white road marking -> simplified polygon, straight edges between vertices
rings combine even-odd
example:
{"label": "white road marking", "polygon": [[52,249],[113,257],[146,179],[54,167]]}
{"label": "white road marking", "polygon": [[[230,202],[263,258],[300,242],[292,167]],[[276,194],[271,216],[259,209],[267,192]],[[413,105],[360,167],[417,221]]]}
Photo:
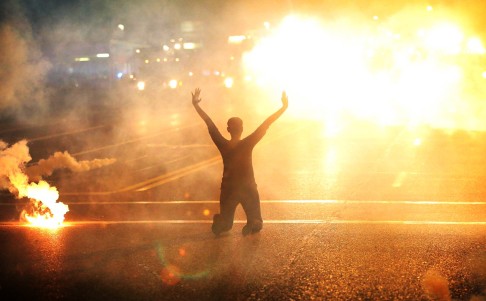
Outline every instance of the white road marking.
{"label": "white road marking", "polygon": [[[264,220],[264,224],[359,224],[382,225],[447,225],[454,226],[465,225],[486,226],[486,221],[436,221],[432,220],[428,221],[398,220],[325,220],[321,219],[309,220],[304,219],[294,220],[273,220]],[[58,228],[97,225],[112,225],[135,224],[211,224],[212,220],[209,219],[205,220],[133,220],[81,221],[68,221]],[[23,222],[0,222],[0,228],[9,227],[15,227],[38,228]],[[246,220],[235,220],[234,224],[246,224]],[[55,229],[46,229],[49,230],[57,230]]]}

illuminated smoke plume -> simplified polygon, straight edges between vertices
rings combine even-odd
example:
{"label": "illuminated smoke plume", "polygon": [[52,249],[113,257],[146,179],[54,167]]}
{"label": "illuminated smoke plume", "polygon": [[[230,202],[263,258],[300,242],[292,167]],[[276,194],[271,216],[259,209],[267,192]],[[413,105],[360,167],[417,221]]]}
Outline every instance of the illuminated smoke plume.
{"label": "illuminated smoke plume", "polygon": [[25,164],[31,160],[26,140],[23,140],[9,147],[4,141],[0,142],[0,188],[7,189],[19,199],[26,197],[31,200],[31,206],[22,212],[21,217],[25,220],[36,226],[49,227],[56,227],[61,225],[64,219],[64,215],[69,211],[68,206],[57,201],[59,194],[56,188],[50,186],[46,181],[40,181],[37,183],[29,182],[28,176],[24,173],[25,168]]}
{"label": "illuminated smoke plume", "polygon": [[53,154],[53,155],[46,159],[42,159],[35,165],[28,167],[26,171],[27,174],[32,181],[36,181],[40,180],[42,176],[50,176],[54,170],[59,169],[67,169],[73,172],[82,172],[102,167],[108,165],[112,164],[117,160],[112,158],[78,161],[73,157],[66,151],[64,152],[57,152]]}
{"label": "illuminated smoke plume", "polygon": [[[69,210],[67,205],[57,201],[59,197],[59,193],[55,187],[51,187],[47,182],[41,179],[41,175],[48,175],[52,174],[53,170],[59,168],[67,168],[76,172],[85,171],[113,163],[114,159],[98,159],[90,161],[84,161],[78,162],[66,152],[58,152],[49,158],[40,161],[38,165],[28,168],[29,172],[27,174],[25,164],[32,160],[26,140],[19,141],[8,148],[8,144],[0,140],[0,189],[7,189],[19,199],[26,197],[31,200],[30,207],[23,211],[21,215],[22,219],[36,226],[45,227],[57,227],[61,225],[64,220],[64,216]],[[33,177],[36,181],[31,181]]]}
{"label": "illuminated smoke plume", "polygon": [[25,164],[31,160],[26,140],[23,140],[15,144],[10,147],[4,142],[0,140],[0,188],[4,189],[8,189],[12,193],[18,195],[20,187],[16,187],[14,179],[21,179],[26,177],[23,171]]}

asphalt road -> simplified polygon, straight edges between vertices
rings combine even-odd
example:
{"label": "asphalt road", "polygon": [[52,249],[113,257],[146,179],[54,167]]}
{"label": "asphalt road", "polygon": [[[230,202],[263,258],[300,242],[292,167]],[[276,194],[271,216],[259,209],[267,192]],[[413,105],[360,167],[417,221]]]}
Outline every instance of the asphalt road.
{"label": "asphalt road", "polygon": [[260,234],[244,238],[240,233],[242,225],[238,223],[230,234],[215,238],[208,230],[209,224],[163,224],[159,223],[113,224],[98,223],[72,225],[53,231],[13,226],[0,228],[2,246],[0,279],[2,300],[116,300],[365,300],[430,300],[480,300],[484,299],[486,252],[484,247],[486,226],[464,225],[333,224],[329,223],[307,224],[267,224]]}
{"label": "asphalt road", "polygon": [[[114,164],[83,172],[61,169],[43,178],[60,191],[60,200],[69,205],[64,227],[54,230],[32,229],[19,221],[19,213],[29,201],[17,199],[6,190],[0,193],[0,263],[0,300],[107,300],[311,300],[484,300],[486,296],[486,157],[486,134],[481,132],[440,130],[427,127],[381,126],[355,120],[340,125],[292,119],[290,113],[274,124],[254,152],[254,166],[260,193],[265,224],[261,234],[243,238],[240,231],[246,218],[238,208],[234,230],[216,239],[210,231],[211,216],[216,212],[222,164],[202,122],[183,97],[177,105],[151,101],[70,110],[30,123],[1,120],[0,139],[11,144],[27,138],[33,160],[29,166],[57,151],[67,151],[79,161],[106,158],[117,159]],[[259,124],[273,109],[261,113],[244,102],[224,105],[208,99],[204,104],[222,130],[227,118],[241,111],[248,132]]]}

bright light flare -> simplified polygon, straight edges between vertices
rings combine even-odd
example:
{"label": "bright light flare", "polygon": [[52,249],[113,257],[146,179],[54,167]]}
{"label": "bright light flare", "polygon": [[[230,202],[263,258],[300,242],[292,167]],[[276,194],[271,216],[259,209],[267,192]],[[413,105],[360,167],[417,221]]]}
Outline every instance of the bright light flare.
{"label": "bright light flare", "polygon": [[425,40],[425,46],[430,50],[452,55],[454,54],[456,55],[460,53],[462,49],[462,43],[464,39],[464,35],[461,29],[457,25],[450,23],[440,23],[433,27],[426,33]]}
{"label": "bright light flare", "polygon": [[145,90],[145,83],[144,81],[141,81],[137,82],[137,88],[140,92],[141,91]]}
{"label": "bright light flare", "polygon": [[224,80],[224,84],[227,89],[228,87],[228,89],[233,87],[234,83],[234,79],[231,77],[226,77]]}
{"label": "bright light flare", "polygon": [[168,86],[172,89],[176,89],[177,88],[179,84],[178,80],[174,79],[173,79],[168,82]]}
{"label": "bright light flare", "polygon": [[59,194],[56,188],[50,186],[46,181],[41,181],[38,183],[28,183],[27,175],[17,174],[10,177],[10,180],[18,191],[19,197],[27,197],[32,201],[30,209],[22,211],[21,217],[31,225],[36,227],[47,228],[57,228],[62,226],[65,214],[69,211],[68,206],[61,202],[57,202]]}
{"label": "bright light flare", "polygon": [[[484,49],[480,40],[476,38],[469,39],[456,23],[433,19],[434,15],[424,24],[420,24],[412,13],[399,20],[375,22],[369,18],[324,23],[320,20],[295,16],[288,16],[266,36],[260,39],[252,50],[244,55],[243,59],[246,73],[257,84],[269,94],[285,89],[295,104],[289,112],[297,118],[321,120],[326,124],[330,117],[333,124],[341,124],[353,119],[367,120],[384,125],[411,125],[423,124],[449,128],[468,127],[477,111],[463,103],[476,99],[485,98],[481,91],[469,91],[467,95],[463,88],[474,63],[453,58],[458,54],[481,53]],[[486,123],[477,122],[485,127]]]}
{"label": "bright light flare", "polygon": [[476,37],[471,37],[473,38],[468,39],[467,44],[467,51],[472,54],[477,54],[482,55],[486,53],[486,51],[480,39]]}
{"label": "bright light flare", "polygon": [[95,56],[98,58],[109,58],[110,56],[110,54],[108,53],[99,53]]}

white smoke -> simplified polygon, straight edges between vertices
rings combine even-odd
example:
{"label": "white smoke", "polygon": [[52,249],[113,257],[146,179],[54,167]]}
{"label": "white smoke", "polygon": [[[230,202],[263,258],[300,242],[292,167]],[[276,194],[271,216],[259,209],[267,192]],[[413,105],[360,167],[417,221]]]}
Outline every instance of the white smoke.
{"label": "white smoke", "polygon": [[26,178],[25,173],[24,175],[25,164],[32,159],[29,153],[29,150],[27,146],[27,141],[25,140],[20,141],[9,147],[8,148],[8,144],[0,140],[0,189],[8,189],[9,191],[19,197],[19,188],[14,184],[16,179]]}
{"label": "white smoke", "polygon": [[32,160],[26,140],[20,141],[9,147],[8,144],[0,140],[0,189],[7,189],[19,199],[25,197],[31,200],[29,208],[26,208],[21,214],[21,219],[28,221],[32,224],[43,227],[56,227],[62,224],[65,215],[69,210],[67,205],[57,201],[59,197],[59,193],[56,187],[50,186],[45,180],[41,180],[43,175],[51,175],[55,169],[66,168],[74,172],[79,172],[101,167],[115,162],[115,159],[97,159],[89,161],[83,161],[79,162],[66,152],[57,152],[47,159],[40,160],[38,164],[30,167],[26,169],[26,164]]}
{"label": "white smoke", "polygon": [[112,158],[88,160],[78,161],[73,157],[66,151],[64,152],[56,152],[47,159],[42,159],[35,165],[30,166],[26,169],[26,173],[32,181],[36,181],[40,180],[44,176],[50,176],[55,170],[60,169],[67,169],[73,172],[83,172],[98,168],[112,164],[117,160]]}

